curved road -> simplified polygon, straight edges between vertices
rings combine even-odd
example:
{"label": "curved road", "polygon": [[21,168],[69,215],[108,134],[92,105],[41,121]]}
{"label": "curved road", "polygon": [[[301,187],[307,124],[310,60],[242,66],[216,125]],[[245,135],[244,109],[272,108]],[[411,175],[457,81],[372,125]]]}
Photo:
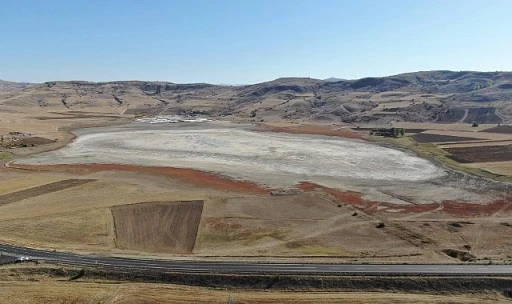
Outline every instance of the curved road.
{"label": "curved road", "polygon": [[27,257],[32,260],[39,260],[79,266],[112,267],[160,271],[173,271],[206,273],[210,272],[227,273],[263,273],[286,274],[311,274],[344,275],[362,273],[370,275],[395,274],[440,275],[512,275],[512,265],[430,265],[366,264],[327,264],[267,263],[245,262],[210,262],[190,261],[156,260],[110,257],[95,255],[83,255],[70,253],[39,250],[19,247],[4,244],[0,244],[0,254],[17,257]]}

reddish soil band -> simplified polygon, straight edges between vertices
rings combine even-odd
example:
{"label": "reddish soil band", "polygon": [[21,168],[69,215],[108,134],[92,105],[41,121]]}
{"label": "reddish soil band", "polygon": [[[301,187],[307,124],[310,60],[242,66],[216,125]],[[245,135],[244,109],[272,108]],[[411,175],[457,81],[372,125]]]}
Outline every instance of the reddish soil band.
{"label": "reddish soil band", "polygon": [[10,168],[40,171],[45,171],[62,172],[83,175],[104,171],[126,171],[160,175],[168,176],[176,179],[196,185],[209,187],[220,190],[261,194],[265,194],[272,190],[261,185],[251,182],[232,179],[228,177],[213,173],[193,169],[168,167],[141,166],[121,164],[80,164],[72,165],[68,164],[50,165],[31,165],[11,164]]}
{"label": "reddish soil band", "polygon": [[330,127],[324,126],[303,125],[293,126],[278,126],[261,123],[257,126],[261,127],[260,131],[273,132],[279,132],[291,134],[302,134],[319,135],[339,137],[354,139],[359,139],[364,140],[361,134],[353,132],[349,130],[335,129]]}
{"label": "reddish soil band", "polygon": [[361,193],[349,191],[344,191],[319,185],[311,182],[301,182],[298,187],[305,192],[309,192],[315,190],[321,190],[329,194],[340,203],[348,204],[367,213],[372,214],[379,212],[385,212],[388,210],[398,213],[422,213],[435,211],[436,209],[454,216],[462,217],[487,216],[500,212],[512,212],[512,197],[509,197],[484,203],[478,203],[462,202],[449,200],[445,200],[439,203],[435,202],[427,204],[417,204],[399,205],[390,203],[371,201],[363,199]]}
{"label": "reddish soil band", "polygon": [[509,197],[505,199],[495,200],[484,204],[468,203],[453,201],[443,201],[443,211],[448,213],[457,215],[462,216],[488,216],[500,212],[506,213],[512,211],[512,197]]}

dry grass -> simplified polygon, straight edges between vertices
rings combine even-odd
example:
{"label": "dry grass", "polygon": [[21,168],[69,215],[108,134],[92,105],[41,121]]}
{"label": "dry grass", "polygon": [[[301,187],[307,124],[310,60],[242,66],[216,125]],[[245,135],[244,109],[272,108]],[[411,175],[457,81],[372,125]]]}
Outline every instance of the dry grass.
{"label": "dry grass", "polygon": [[506,162],[485,162],[469,164],[466,164],[467,167],[477,168],[485,170],[494,174],[499,175],[512,176],[512,161],[508,161]]}
{"label": "dry grass", "polygon": [[195,253],[202,256],[257,256],[261,257],[270,256],[290,257],[346,259],[359,257],[363,255],[373,256],[377,259],[383,259],[383,256],[400,256],[404,260],[419,252],[417,248],[383,230],[375,228],[373,217],[367,216],[363,213],[359,216],[353,216],[355,209],[350,206],[340,207],[325,194],[315,192],[289,196],[236,198],[208,201],[205,206],[199,230]]}
{"label": "dry grass", "polygon": [[87,210],[57,213],[45,216],[28,217],[21,219],[4,220],[0,222],[0,235],[3,240],[24,245],[40,247],[89,251],[108,251],[114,249],[114,241],[111,215],[109,211],[105,209],[91,209]]}
{"label": "dry grass", "polygon": [[189,287],[166,284],[123,283],[117,284],[86,282],[64,282],[51,279],[47,279],[39,282],[28,282],[20,281],[0,282],[0,303],[19,304],[129,304],[141,303],[146,304],[171,303],[231,303],[235,304],[252,303],[350,303],[358,304],[363,303],[378,303],[382,304],[395,303],[495,303],[506,300],[503,296],[493,293],[486,294],[456,295],[413,294],[383,292],[284,292],[274,291],[270,292],[258,291],[230,290],[218,290],[196,287]]}
{"label": "dry grass", "polygon": [[10,193],[6,194],[0,196],[0,205],[8,204],[30,198],[42,195],[49,193],[54,192],[81,185],[94,181],[93,179],[68,179],[64,180],[31,188]]}
{"label": "dry grass", "polygon": [[65,179],[67,177],[62,175],[56,174],[31,174],[31,172],[15,172],[4,169],[0,171],[0,195],[4,195],[10,193],[39,186],[50,183]]}

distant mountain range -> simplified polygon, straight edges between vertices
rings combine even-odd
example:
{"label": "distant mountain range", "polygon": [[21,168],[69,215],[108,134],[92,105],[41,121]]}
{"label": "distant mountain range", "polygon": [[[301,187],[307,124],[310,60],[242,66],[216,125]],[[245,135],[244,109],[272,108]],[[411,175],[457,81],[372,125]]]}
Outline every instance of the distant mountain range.
{"label": "distant mountain range", "polygon": [[12,93],[0,95],[0,108],[21,109],[29,107],[47,111],[83,110],[142,115],[167,114],[201,114],[207,116],[234,118],[255,121],[280,119],[289,120],[302,120],[318,122],[387,123],[394,121],[488,123],[512,123],[512,72],[434,71],[424,71],[384,77],[370,77],[354,80],[331,78],[324,80],[308,78],[283,78],[257,84],[238,86],[225,86],[202,83],[182,84],[167,82],[121,81],[100,83],[77,81],[49,82],[34,85],[0,82],[0,88],[6,88]]}

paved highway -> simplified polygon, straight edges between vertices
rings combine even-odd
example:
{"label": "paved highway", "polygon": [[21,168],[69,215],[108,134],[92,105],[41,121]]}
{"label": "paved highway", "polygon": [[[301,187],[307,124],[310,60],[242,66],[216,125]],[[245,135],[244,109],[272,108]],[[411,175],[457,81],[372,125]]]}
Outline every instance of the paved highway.
{"label": "paved highway", "polygon": [[79,266],[112,267],[164,271],[172,271],[206,273],[210,272],[229,273],[265,273],[288,274],[315,274],[342,275],[362,273],[372,275],[386,274],[451,275],[512,275],[512,265],[401,265],[391,264],[387,265],[365,264],[322,264],[318,263],[310,264],[286,263],[229,262],[210,262],[190,261],[156,260],[110,257],[95,255],[83,255],[70,253],[38,250],[13,246],[0,243],[0,254],[18,257],[27,257],[34,260],[41,260]]}

